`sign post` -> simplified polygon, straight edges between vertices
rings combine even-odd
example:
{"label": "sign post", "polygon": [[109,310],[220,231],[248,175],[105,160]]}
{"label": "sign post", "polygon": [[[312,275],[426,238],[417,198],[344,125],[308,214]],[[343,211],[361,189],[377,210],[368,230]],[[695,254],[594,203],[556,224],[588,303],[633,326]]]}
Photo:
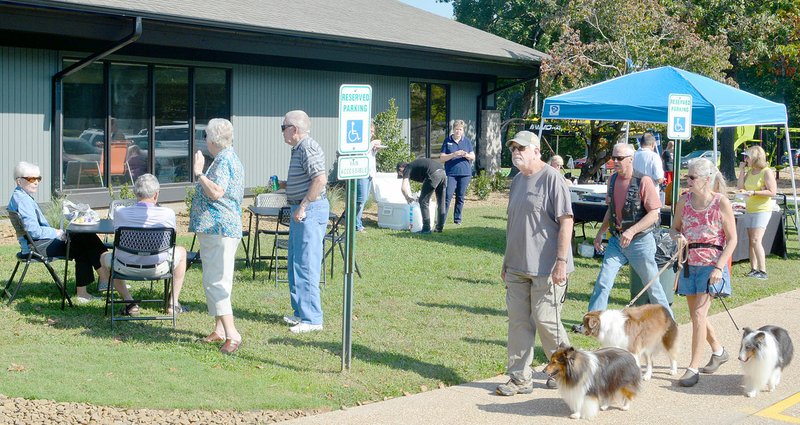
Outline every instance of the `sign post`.
{"label": "sign post", "polygon": [[371,112],[372,90],[370,85],[350,85],[346,84],[339,87],[339,138],[338,151],[340,155],[337,161],[337,176],[339,180],[347,180],[345,211],[346,215],[345,232],[342,337],[342,371],[349,371],[351,367],[352,351],[352,318],[353,274],[355,259],[356,179],[369,177],[369,158],[365,153],[370,149],[371,131]]}
{"label": "sign post", "polygon": [[672,211],[674,216],[675,203],[677,203],[679,192],[680,170],[681,140],[687,140],[691,138],[692,116],[692,99],[691,95],[681,94],[669,94],[668,104],[667,138],[676,140],[674,156],[674,169],[678,173],[674,179],[672,191]]}

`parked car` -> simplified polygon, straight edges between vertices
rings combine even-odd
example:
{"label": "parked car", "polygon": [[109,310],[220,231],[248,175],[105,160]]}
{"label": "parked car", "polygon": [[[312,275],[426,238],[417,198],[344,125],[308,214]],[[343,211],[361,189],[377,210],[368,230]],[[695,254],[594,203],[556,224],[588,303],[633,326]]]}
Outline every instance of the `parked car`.
{"label": "parked car", "polygon": [[[680,166],[684,169],[688,166],[691,161],[698,158],[705,158],[709,160],[713,161],[713,150],[696,150],[686,155],[681,157]],[[721,152],[717,151],[717,163],[719,163],[720,153]]]}

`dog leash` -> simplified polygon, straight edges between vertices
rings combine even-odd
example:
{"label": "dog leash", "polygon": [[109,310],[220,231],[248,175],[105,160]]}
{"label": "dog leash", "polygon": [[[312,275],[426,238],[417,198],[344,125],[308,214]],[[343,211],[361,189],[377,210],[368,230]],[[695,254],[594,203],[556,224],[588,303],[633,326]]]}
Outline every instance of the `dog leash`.
{"label": "dog leash", "polygon": [[667,268],[672,266],[677,260],[679,264],[679,269],[678,274],[683,266],[684,258],[688,258],[688,253],[684,252],[688,250],[688,245],[683,238],[677,240],[678,248],[676,251],[662,268],[658,272],[642,289],[627,305],[626,308],[633,306],[636,301],[647,291],[647,289],[657,281]]}
{"label": "dog leash", "polygon": [[710,282],[710,278],[707,284],[707,293],[711,294],[712,299],[718,299],[722,304],[725,310],[732,322],[737,331],[741,331],[737,324],[733,318],[731,313],[727,307],[723,299],[724,297],[722,293],[721,294],[721,289],[716,289],[716,297],[711,288],[714,286]]}

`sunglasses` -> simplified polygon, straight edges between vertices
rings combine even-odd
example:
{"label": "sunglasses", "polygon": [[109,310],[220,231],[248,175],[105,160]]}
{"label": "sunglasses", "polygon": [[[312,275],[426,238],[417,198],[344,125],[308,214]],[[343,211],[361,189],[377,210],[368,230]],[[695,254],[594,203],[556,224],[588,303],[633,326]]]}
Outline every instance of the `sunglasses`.
{"label": "sunglasses", "polygon": [[36,177],[19,177],[29,182],[30,183],[40,182],[42,181],[42,177],[40,176]]}
{"label": "sunglasses", "polygon": [[527,148],[527,146],[513,145],[509,147],[509,148],[511,152],[517,151],[522,152]]}
{"label": "sunglasses", "polygon": [[632,157],[629,155],[627,156],[612,156],[611,158],[612,160],[620,162],[627,158]]}
{"label": "sunglasses", "polygon": [[282,132],[286,130],[287,128],[294,127],[294,125],[286,125],[282,124],[280,127]]}

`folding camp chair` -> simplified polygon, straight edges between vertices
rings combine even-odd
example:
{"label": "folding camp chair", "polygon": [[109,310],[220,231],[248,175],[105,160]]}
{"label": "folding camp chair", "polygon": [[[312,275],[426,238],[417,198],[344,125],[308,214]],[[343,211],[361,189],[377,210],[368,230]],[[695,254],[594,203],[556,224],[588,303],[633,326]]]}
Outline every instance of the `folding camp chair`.
{"label": "folding camp chair", "polygon": [[[129,300],[117,299],[116,291],[107,290],[106,295],[105,315],[111,308],[111,322],[112,330],[116,321],[145,320],[171,320],[174,328],[176,324],[176,313],[174,308],[171,315],[143,316],[128,316],[116,317],[114,303],[131,304],[139,304],[152,303],[163,304],[164,311],[170,304],[169,298],[172,291],[173,275],[172,273],[176,242],[176,234],[174,229],[162,227],[150,228],[120,227],[115,232],[111,263],[111,271],[110,282],[119,279],[130,281],[153,281],[164,280],[164,289],[163,298],[157,299],[137,299]],[[117,255],[118,251],[141,256],[149,256],[165,253],[169,254],[167,262],[169,266],[168,271],[162,274],[155,273],[155,266],[139,266],[143,269],[152,268],[154,273],[146,276],[134,276],[120,272],[118,268]]]}
{"label": "folding camp chair", "polygon": [[[55,271],[51,264],[55,260],[66,260],[66,256],[59,256],[49,257],[38,249],[29,233],[25,228],[18,212],[6,210],[17,237],[23,237],[28,244],[29,250],[27,253],[21,251],[16,254],[17,262],[11,276],[8,281],[0,297],[9,296],[8,302],[9,306],[15,298],[31,263],[37,262],[45,265],[59,291],[62,301],[62,311],[65,305],[65,299],[71,307],[73,305],[62,281]],[[25,262],[25,266],[17,282],[12,291],[9,291],[19,267],[22,262]]]}

